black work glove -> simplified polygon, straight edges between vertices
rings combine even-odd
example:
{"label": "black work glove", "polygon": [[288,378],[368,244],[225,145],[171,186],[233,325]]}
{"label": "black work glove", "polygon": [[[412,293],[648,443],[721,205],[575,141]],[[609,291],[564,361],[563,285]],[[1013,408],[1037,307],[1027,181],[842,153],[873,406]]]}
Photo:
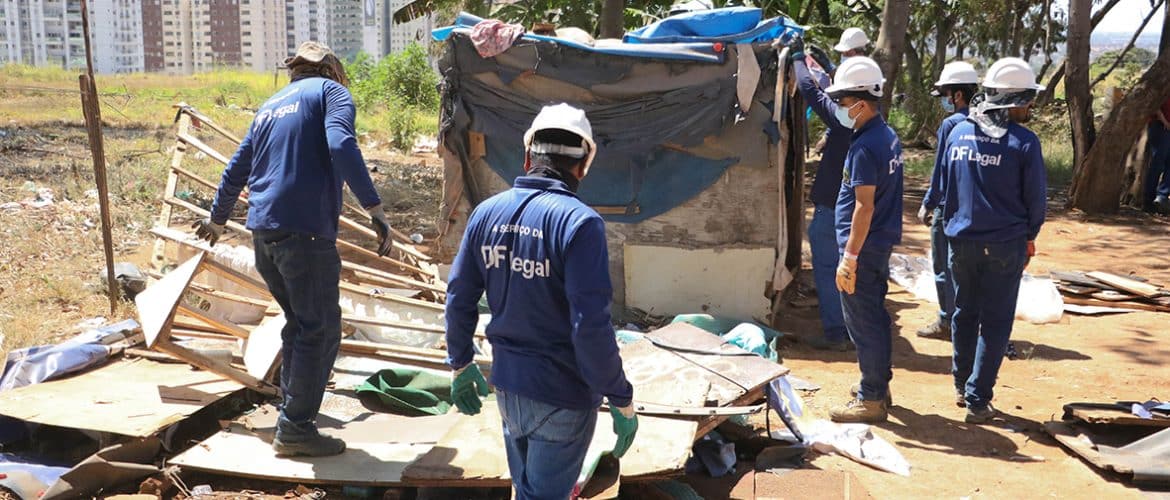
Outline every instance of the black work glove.
{"label": "black work glove", "polygon": [[836,68],[827,54],[823,50],[816,46],[810,46],[809,51],[812,57],[823,70],[831,74],[834,73]]}
{"label": "black work glove", "polygon": [[379,246],[377,251],[378,257],[384,257],[388,255],[392,246],[391,227],[385,215],[381,203],[368,209],[367,212],[371,219],[370,223],[379,240]]}
{"label": "black work glove", "polygon": [[789,45],[790,51],[790,57],[792,61],[803,61],[805,57],[805,48],[802,36],[799,35],[794,37],[792,41]]}
{"label": "black work glove", "polygon": [[195,222],[191,227],[196,230],[196,236],[201,239],[208,241],[213,247],[225,230],[225,225],[215,223],[208,217]]}

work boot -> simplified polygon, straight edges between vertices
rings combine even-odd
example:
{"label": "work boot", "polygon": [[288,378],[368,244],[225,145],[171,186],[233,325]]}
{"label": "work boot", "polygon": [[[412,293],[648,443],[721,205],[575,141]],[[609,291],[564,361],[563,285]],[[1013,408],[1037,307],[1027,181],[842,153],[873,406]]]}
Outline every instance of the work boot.
{"label": "work boot", "polygon": [[315,434],[305,439],[286,442],[279,437],[274,438],[272,444],[277,456],[284,457],[306,456],[315,457],[339,455],[346,450],[346,443],[340,439],[320,434]]}
{"label": "work boot", "polygon": [[966,423],[981,425],[991,423],[996,417],[998,412],[990,405],[980,409],[972,408],[968,408],[965,420]]}
{"label": "work boot", "polygon": [[807,341],[808,345],[817,350],[826,351],[845,352],[856,349],[854,345],[850,340],[835,341],[831,341],[822,337],[817,337]]}
{"label": "work boot", "polygon": [[[886,398],[882,401],[887,409],[893,406],[892,399],[892,392],[888,388],[887,391]],[[860,391],[860,384],[854,384],[850,389],[850,396],[856,400]]]}
{"label": "work boot", "polygon": [[855,398],[845,405],[831,409],[830,416],[832,421],[840,423],[878,423],[886,421],[888,415],[887,410],[883,402],[877,401],[863,401]]}
{"label": "work boot", "polygon": [[951,326],[949,322],[945,322],[940,318],[936,318],[936,320],[929,325],[920,329],[916,332],[917,336],[925,338],[945,339],[950,341],[951,335]]}

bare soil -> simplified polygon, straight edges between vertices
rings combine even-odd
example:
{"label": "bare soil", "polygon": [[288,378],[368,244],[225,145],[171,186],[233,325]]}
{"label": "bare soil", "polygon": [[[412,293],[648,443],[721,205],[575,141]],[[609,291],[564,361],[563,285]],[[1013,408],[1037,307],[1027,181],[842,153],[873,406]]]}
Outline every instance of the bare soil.
{"label": "bare soil", "polygon": [[[875,498],[1142,498],[1142,493],[1112,475],[1102,474],[1059,446],[1043,429],[1043,422],[1061,419],[1063,405],[1072,402],[1113,402],[1123,400],[1170,399],[1170,315],[1148,312],[1092,317],[1066,314],[1058,324],[1037,325],[1016,321],[1011,339],[1021,351],[1032,350],[1030,359],[1005,360],[999,376],[994,404],[1005,415],[997,424],[982,426],[965,424],[965,410],[954,406],[950,368],[951,347],[948,341],[917,338],[916,330],[934,320],[937,309],[892,284],[886,305],[895,319],[892,390],[896,406],[891,409],[889,422],[876,426],[875,433],[897,447],[914,468],[909,478],[874,470],[838,456],[817,456],[810,464],[819,469],[851,471]],[[1106,271],[1121,274],[1133,273],[1163,285],[1170,284],[1170,226],[1165,219],[1131,212],[1109,217],[1089,217],[1053,206],[1037,244],[1039,254],[1032,261],[1027,272],[1040,275],[1052,270]],[[823,353],[798,342],[780,353],[793,374],[819,383],[823,388],[805,401],[814,416],[827,418],[830,408],[848,400],[848,388],[859,379],[854,353]],[[929,250],[929,231],[914,218],[920,199],[907,195],[902,253],[921,255]],[[821,334],[816,308],[791,310],[782,325],[802,339]]]}

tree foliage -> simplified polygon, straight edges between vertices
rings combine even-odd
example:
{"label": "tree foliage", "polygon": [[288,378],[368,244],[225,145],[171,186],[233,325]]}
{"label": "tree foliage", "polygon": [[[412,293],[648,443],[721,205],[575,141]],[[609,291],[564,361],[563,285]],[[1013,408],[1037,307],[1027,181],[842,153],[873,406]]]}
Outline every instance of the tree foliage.
{"label": "tree foliage", "polygon": [[356,105],[363,110],[386,106],[390,103],[402,104],[423,109],[437,109],[439,98],[437,90],[438,78],[428,62],[426,51],[420,45],[412,44],[401,52],[389,55],[375,63],[368,54],[360,53],[346,65],[346,71],[351,81],[350,89]]}

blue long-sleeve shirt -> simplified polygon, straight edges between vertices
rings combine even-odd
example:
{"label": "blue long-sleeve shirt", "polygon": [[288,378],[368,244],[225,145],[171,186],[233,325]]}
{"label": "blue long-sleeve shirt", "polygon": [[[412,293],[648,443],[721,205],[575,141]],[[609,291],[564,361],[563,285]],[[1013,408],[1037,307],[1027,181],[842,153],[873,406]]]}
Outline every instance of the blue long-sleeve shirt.
{"label": "blue long-sleeve shirt", "polygon": [[478,321],[477,302],[485,289],[492,318],[485,331],[493,350],[492,384],[503,390],[563,408],[596,409],[604,395],[612,405],[627,406],[632,402],[632,385],[626,380],[611,321],[610,306],[612,295],[604,221],[560,181],[534,177],[518,177],[513,188],[485,200],[472,213],[448,280],[446,312],[448,363],[455,370],[473,362],[473,335]]}
{"label": "blue long-sleeve shirt", "polygon": [[998,139],[987,135],[973,121],[967,120],[956,126],[948,138],[943,183],[946,190],[944,207],[945,235],[958,239],[991,242],[1002,242],[1024,237],[1032,241],[1037,237],[1045,220],[1047,191],[1045,166],[1040,141],[1033,132],[1016,123],[1010,123],[1004,136]]}
{"label": "blue long-sleeve shirt", "polygon": [[378,205],[381,201],[367,170],[356,140],[354,131],[355,109],[350,92],[343,86],[326,78],[312,77],[294,81],[265,102],[258,111],[248,131],[224,172],[211,211],[211,221],[222,224],[227,221],[239,194],[246,185],[249,190],[249,208],[246,227],[253,230],[279,230],[308,233],[332,239],[336,237],[342,205],[342,185],[347,183],[365,209]]}
{"label": "blue long-sleeve shirt", "polygon": [[923,205],[928,210],[932,210],[943,205],[945,201],[943,196],[945,189],[942,185],[942,162],[945,156],[946,144],[950,133],[956,125],[965,121],[969,113],[969,107],[962,107],[942,121],[937,132],[937,139],[936,160],[932,172],[931,181],[924,197]]}
{"label": "blue long-sleeve shirt", "polygon": [[844,164],[853,131],[849,128],[842,126],[835,116],[835,112],[838,107],[826,93],[818,86],[805,62],[801,60],[793,64],[799,90],[805,102],[827,126],[827,139],[811,190],[810,197],[816,206],[835,207],[840,189]]}
{"label": "blue long-sleeve shirt", "polygon": [[903,186],[903,163],[901,143],[897,135],[878,114],[854,133],[845,162],[844,179],[840,186],[840,192],[836,206],[835,216],[838,246],[843,252],[852,232],[852,223],[856,202],[855,188],[862,186],[875,186],[874,208],[868,234],[861,249],[889,249],[901,242],[902,232]]}

